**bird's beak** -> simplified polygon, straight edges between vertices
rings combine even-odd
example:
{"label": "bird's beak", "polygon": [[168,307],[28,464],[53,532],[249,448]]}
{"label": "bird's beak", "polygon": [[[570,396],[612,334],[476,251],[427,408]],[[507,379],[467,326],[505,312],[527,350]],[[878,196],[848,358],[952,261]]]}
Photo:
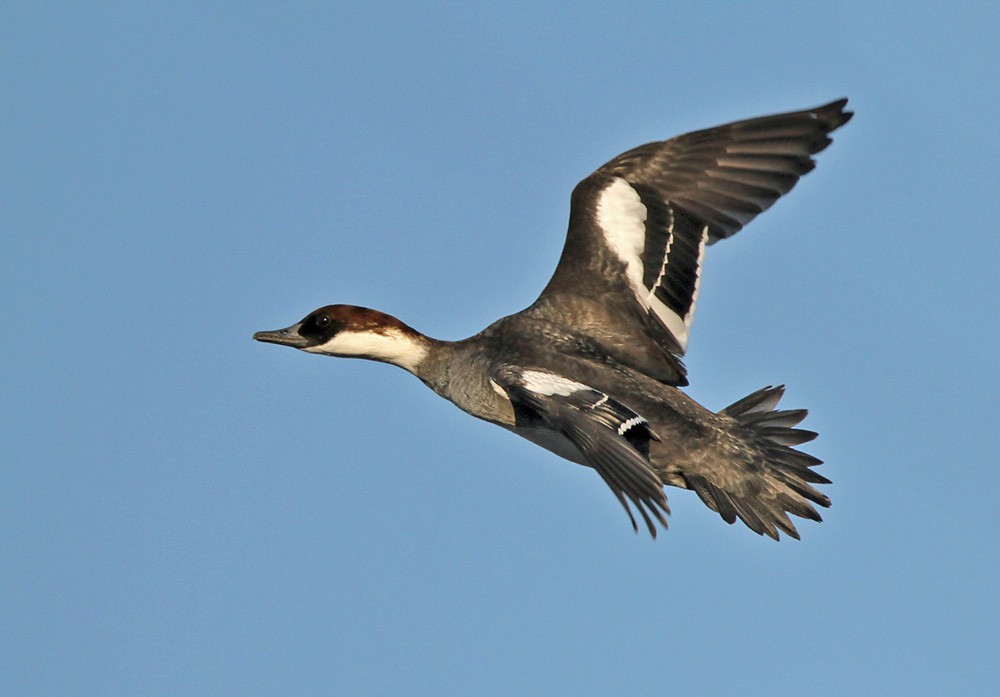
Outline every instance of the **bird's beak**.
{"label": "bird's beak", "polygon": [[287,328],[273,331],[261,331],[257,332],[253,335],[253,339],[258,341],[283,345],[301,349],[308,345],[308,341],[299,332],[301,326],[301,322]]}

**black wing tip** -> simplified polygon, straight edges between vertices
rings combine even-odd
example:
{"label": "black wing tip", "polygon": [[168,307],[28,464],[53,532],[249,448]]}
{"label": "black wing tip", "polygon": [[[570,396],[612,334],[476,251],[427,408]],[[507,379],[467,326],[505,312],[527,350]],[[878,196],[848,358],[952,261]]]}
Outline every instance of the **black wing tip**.
{"label": "black wing tip", "polygon": [[652,539],[657,539],[658,530],[653,518],[661,525],[664,530],[668,530],[668,520],[666,516],[671,514],[665,493],[660,489],[660,496],[646,497],[638,497],[632,494],[622,495],[619,491],[614,492],[628,515],[635,534],[639,534],[639,527],[628,502],[632,503],[639,512]]}
{"label": "black wing tip", "polygon": [[[629,494],[628,498],[639,512],[652,539],[656,541],[658,532],[657,528],[646,509],[647,507],[655,518],[662,526],[664,530],[668,530],[668,522],[664,514],[669,514],[669,509],[664,495],[663,501],[638,500]],[[639,526],[631,508],[625,497],[616,491],[615,493],[629,518],[634,534],[639,535]]]}
{"label": "black wing tip", "polygon": [[812,111],[823,123],[828,133],[833,131],[839,128],[851,120],[854,116],[854,112],[845,109],[848,103],[848,97],[843,97],[817,108]]}

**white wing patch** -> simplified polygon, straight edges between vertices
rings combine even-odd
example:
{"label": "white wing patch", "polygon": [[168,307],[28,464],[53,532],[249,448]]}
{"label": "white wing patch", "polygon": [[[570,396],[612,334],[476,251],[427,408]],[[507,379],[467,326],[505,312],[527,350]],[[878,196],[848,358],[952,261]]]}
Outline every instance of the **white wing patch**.
{"label": "white wing patch", "polygon": [[609,247],[625,265],[627,278],[635,290],[642,287],[642,256],[645,244],[645,225],[647,217],[647,209],[642,203],[638,192],[624,179],[616,178],[600,193],[597,203],[597,222],[603,233]]}
{"label": "white wing patch", "polygon": [[656,291],[661,285],[666,275],[667,265],[671,248],[673,243],[673,239],[675,220],[674,210],[668,207],[669,218],[669,222],[667,230],[667,242],[665,246],[659,273],[653,286],[649,291],[647,298],[647,303],[651,299],[655,299],[654,295]]}
{"label": "white wing patch", "polygon": [[654,314],[667,328],[677,341],[682,351],[686,350],[697,297],[701,266],[707,240],[708,226],[703,229],[700,243],[695,291],[689,311],[682,317],[656,297],[655,293],[666,273],[674,230],[674,214],[671,208],[667,242],[664,249],[660,272],[652,288],[647,288],[643,282],[643,255],[645,251],[647,210],[639,194],[624,178],[614,178],[608,186],[599,194],[596,209],[596,221],[602,232],[609,248],[626,267],[626,278],[637,300],[644,309]]}
{"label": "white wing patch", "polygon": [[[689,310],[684,320],[687,331],[689,334],[693,320],[700,290],[702,275],[702,271],[706,248],[709,236],[709,227],[707,224],[703,227],[699,243],[699,247],[696,277]],[[686,333],[684,343],[686,347],[687,337]]]}
{"label": "white wing patch", "polygon": [[[530,369],[524,370],[508,367],[507,372],[514,375],[515,383],[535,397],[556,398],[558,402],[568,405],[577,413],[582,414],[607,428],[617,432],[617,436],[624,436],[639,425],[645,427],[645,439],[660,440],[649,428],[648,421],[627,406],[611,398],[608,394],[584,384],[551,372]],[[491,377],[490,381],[494,390],[506,396],[511,394]]]}
{"label": "white wing patch", "polygon": [[647,423],[645,419],[637,415],[623,422],[617,429],[618,435],[623,435],[633,427],[638,425]]}
{"label": "white wing patch", "polygon": [[[519,373],[519,379],[524,388],[537,395],[548,397],[563,397],[589,395],[577,406],[589,413],[611,415],[621,422],[615,427],[619,436],[622,436],[638,425],[648,425],[648,421],[624,405],[612,400],[608,395],[587,385],[553,373],[536,370],[525,370]],[[507,396],[506,392],[491,378],[491,383],[495,391]],[[586,400],[600,395],[596,401],[588,402]]]}
{"label": "white wing patch", "polygon": [[543,396],[566,396],[582,390],[591,390],[586,385],[552,373],[532,370],[526,370],[521,373],[521,378],[525,387],[529,390]]}

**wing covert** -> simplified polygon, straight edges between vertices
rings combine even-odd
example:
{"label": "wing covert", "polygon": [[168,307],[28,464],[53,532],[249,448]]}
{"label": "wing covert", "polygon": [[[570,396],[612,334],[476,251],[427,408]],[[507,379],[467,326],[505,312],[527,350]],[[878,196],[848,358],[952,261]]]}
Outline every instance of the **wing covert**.
{"label": "wing covert", "polygon": [[634,529],[638,529],[629,502],[638,510],[652,536],[656,536],[655,518],[665,529],[669,510],[662,482],[650,465],[648,458],[650,440],[659,440],[644,418],[623,404],[596,389],[550,372],[503,364],[491,372],[491,379],[508,395],[521,419],[533,426],[541,425],[562,434],[580,451],[611,489],[629,516]]}

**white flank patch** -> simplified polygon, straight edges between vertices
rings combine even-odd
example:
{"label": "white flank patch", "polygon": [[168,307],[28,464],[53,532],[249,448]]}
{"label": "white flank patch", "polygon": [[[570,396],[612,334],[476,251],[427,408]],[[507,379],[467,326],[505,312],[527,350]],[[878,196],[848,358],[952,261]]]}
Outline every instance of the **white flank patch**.
{"label": "white flank patch", "polygon": [[552,373],[531,370],[527,370],[520,374],[526,388],[538,394],[548,396],[554,395],[567,396],[575,392],[583,390],[591,390],[588,386]]}
{"label": "white flank patch", "polygon": [[[654,289],[648,289],[642,284],[643,271],[642,256],[645,246],[645,225],[647,217],[647,209],[642,203],[638,192],[624,179],[616,178],[600,194],[597,205],[596,217],[609,248],[626,265],[626,278],[638,301],[644,309],[655,314],[677,340],[682,352],[686,350],[690,324],[654,296]],[[661,269],[661,279],[665,269]]]}
{"label": "white flank patch", "polygon": [[427,354],[427,345],[394,329],[384,333],[369,331],[359,331],[343,330],[324,344],[302,349],[309,352],[344,357],[357,357],[386,362],[399,366],[413,373]]}

